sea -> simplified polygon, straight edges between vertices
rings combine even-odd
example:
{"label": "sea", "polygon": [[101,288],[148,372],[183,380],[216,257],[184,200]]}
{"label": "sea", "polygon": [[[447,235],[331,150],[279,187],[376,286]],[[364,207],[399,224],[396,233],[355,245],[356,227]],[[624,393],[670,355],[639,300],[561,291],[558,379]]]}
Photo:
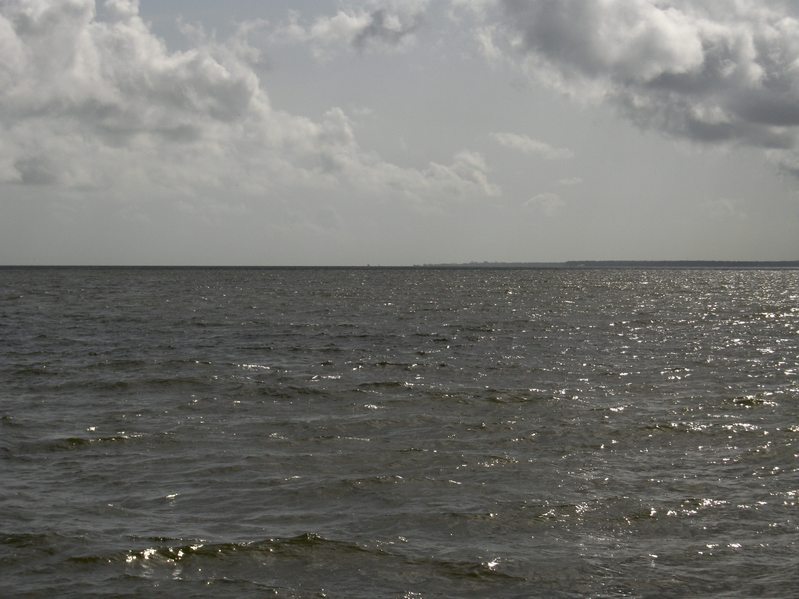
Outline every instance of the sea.
{"label": "sea", "polygon": [[799,269],[599,268],[0,268],[0,597],[282,597],[286,598],[797,597],[799,573]]}

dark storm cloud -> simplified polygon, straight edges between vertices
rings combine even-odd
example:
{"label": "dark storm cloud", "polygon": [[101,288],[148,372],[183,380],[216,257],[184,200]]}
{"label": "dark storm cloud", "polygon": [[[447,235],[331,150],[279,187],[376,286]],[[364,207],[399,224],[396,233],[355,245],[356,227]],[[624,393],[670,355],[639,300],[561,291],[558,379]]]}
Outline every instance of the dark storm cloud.
{"label": "dark storm cloud", "polygon": [[749,2],[621,0],[499,0],[502,26],[523,58],[534,61],[534,68],[573,94],[593,93],[615,104],[636,124],[705,143],[735,142],[766,148],[793,148],[799,119],[799,27],[795,4]]}
{"label": "dark storm cloud", "polygon": [[757,124],[770,125],[784,127],[794,127],[799,125],[799,99],[796,94],[792,94],[788,91],[784,92],[773,92],[769,90],[759,90],[748,93],[742,93],[731,106],[741,117],[750,122]]}
{"label": "dark storm cloud", "polygon": [[19,182],[26,185],[50,185],[59,182],[59,170],[45,158],[39,157],[35,158],[23,158],[16,161],[14,165],[20,175]]}

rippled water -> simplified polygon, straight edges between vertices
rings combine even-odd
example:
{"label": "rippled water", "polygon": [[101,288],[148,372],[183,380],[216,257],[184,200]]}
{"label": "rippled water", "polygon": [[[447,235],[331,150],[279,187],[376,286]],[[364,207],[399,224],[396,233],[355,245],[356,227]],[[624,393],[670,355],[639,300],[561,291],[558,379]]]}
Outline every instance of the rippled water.
{"label": "rippled water", "polygon": [[799,462],[799,271],[773,270],[3,269],[0,273],[0,576],[3,596],[110,596],[363,597],[794,596],[799,584]]}

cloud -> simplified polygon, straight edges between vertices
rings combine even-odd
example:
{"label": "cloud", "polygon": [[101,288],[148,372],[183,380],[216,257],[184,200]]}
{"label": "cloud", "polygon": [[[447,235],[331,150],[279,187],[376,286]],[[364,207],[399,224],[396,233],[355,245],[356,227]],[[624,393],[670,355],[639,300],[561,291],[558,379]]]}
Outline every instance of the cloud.
{"label": "cloud", "polygon": [[719,199],[705,201],[699,205],[700,212],[706,216],[714,220],[725,221],[746,221],[749,217],[742,207],[740,200],[736,200],[728,198],[717,198]]}
{"label": "cloud", "polygon": [[559,195],[551,192],[546,192],[537,195],[524,202],[523,205],[525,208],[529,208],[541,211],[548,216],[552,216],[562,209],[566,205]]}
{"label": "cloud", "polygon": [[[130,196],[157,193],[194,197],[199,193],[220,198],[247,196],[279,198],[287,190],[309,190],[364,198],[409,199],[419,202],[438,202],[453,198],[483,197],[497,193],[481,156],[465,151],[456,154],[449,164],[431,163],[419,170],[392,164],[361,147],[348,114],[334,105],[317,121],[273,107],[254,66],[260,53],[246,41],[252,25],[245,23],[231,39],[219,41],[195,29],[191,49],[171,52],[140,17],[136,0],[107,0],[98,11],[93,0],[3,0],[0,4],[0,162],[0,183],[103,190]],[[380,32],[361,28],[359,35],[365,44]],[[392,29],[394,21],[385,13],[381,27]]]}
{"label": "cloud", "polygon": [[525,135],[503,132],[490,134],[496,142],[505,147],[513,149],[523,153],[536,155],[551,160],[569,159],[573,157],[573,152],[569,149],[553,147],[546,143],[538,140],[533,139]]}
{"label": "cloud", "polygon": [[432,163],[429,171],[434,178],[443,182],[454,191],[463,191],[469,187],[473,187],[486,196],[497,196],[502,192],[498,186],[490,182],[487,175],[488,169],[484,157],[476,152],[464,150],[455,155],[452,164],[448,166],[444,166]]}
{"label": "cloud", "polygon": [[[475,30],[476,41],[494,60],[498,51],[539,80],[577,98],[613,103],[622,114],[641,127],[659,130],[675,136],[709,144],[734,143],[783,151],[795,148],[799,116],[799,7],[795,2],[740,0],[501,0],[480,2]],[[461,0],[450,0],[456,8],[464,4]]]}
{"label": "cloud", "polygon": [[415,32],[422,24],[429,0],[373,0],[362,7],[342,8],[334,16],[318,16],[312,23],[304,25],[298,12],[290,13],[288,21],[276,27],[272,34],[272,41],[308,44],[316,58],[323,60],[328,59],[343,49],[353,49],[361,52],[370,49],[391,49],[405,47],[413,42]]}
{"label": "cloud", "polygon": [[129,19],[138,15],[139,9],[139,0],[107,0],[105,3],[105,7],[108,12],[115,17],[121,19]]}

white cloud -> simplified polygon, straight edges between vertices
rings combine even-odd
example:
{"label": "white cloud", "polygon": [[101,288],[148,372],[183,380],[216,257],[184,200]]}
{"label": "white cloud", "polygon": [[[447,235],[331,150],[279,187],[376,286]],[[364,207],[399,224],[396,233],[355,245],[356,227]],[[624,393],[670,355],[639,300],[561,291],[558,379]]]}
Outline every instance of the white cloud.
{"label": "white cloud", "polygon": [[429,0],[372,0],[359,7],[340,8],[333,16],[317,16],[311,23],[303,24],[300,14],[295,11],[290,14],[287,22],[278,25],[272,33],[272,41],[307,44],[316,58],[323,60],[328,59],[342,50],[390,49],[403,48],[413,43],[415,33],[422,23]]}
{"label": "white cloud", "polygon": [[498,62],[502,57],[502,51],[495,40],[496,30],[496,26],[481,26],[476,29],[475,37],[478,43],[481,54],[490,62]]}
{"label": "white cloud", "polygon": [[496,6],[499,0],[449,0],[451,9],[451,16],[455,17],[461,12],[468,12],[481,18],[485,18],[486,14]]}
{"label": "white cloud", "polygon": [[436,180],[440,181],[457,193],[462,193],[472,187],[477,189],[486,196],[495,196],[500,194],[500,188],[490,182],[487,176],[488,169],[482,155],[476,152],[465,150],[456,154],[451,165],[444,166],[433,163],[430,170]]}
{"label": "white cloud", "polygon": [[748,215],[745,211],[740,201],[728,198],[717,198],[719,199],[704,201],[699,207],[702,213],[714,220],[725,221],[747,221]]}
{"label": "white cloud", "polygon": [[112,15],[118,18],[127,19],[137,16],[139,11],[139,0],[107,0],[105,3],[105,7],[109,12]]}
{"label": "white cloud", "polygon": [[536,195],[523,203],[523,207],[537,210],[543,213],[547,216],[553,216],[566,205],[559,195],[551,192],[545,192]]}
{"label": "white cloud", "polygon": [[529,137],[525,135],[505,132],[491,133],[491,137],[501,145],[523,153],[537,155],[550,160],[569,159],[573,157],[573,153],[570,149],[554,147],[544,142]]}
{"label": "white cloud", "polygon": [[[392,164],[361,148],[346,112],[334,106],[318,121],[274,108],[252,64],[259,53],[246,42],[247,24],[230,40],[220,41],[194,30],[194,46],[186,51],[171,52],[140,17],[136,0],[106,0],[99,18],[93,0],[5,0],[0,6],[0,183],[103,189],[132,196],[155,192],[191,196],[201,193],[227,199],[232,194],[266,197],[290,188],[354,194],[362,198],[409,198],[432,203],[455,197],[483,197],[496,193],[496,187],[488,181],[487,168],[479,155],[462,151],[447,165],[432,163],[419,170]],[[405,30],[386,13],[381,22],[385,30]],[[371,33],[361,30],[362,36],[380,36],[382,30]]]}

